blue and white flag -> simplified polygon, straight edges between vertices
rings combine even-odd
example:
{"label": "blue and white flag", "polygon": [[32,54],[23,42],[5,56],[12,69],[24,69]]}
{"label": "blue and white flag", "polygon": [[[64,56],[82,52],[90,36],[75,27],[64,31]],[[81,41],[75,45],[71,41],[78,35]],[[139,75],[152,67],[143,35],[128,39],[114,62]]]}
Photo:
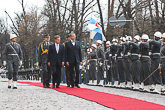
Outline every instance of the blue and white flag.
{"label": "blue and white flag", "polygon": [[90,39],[94,39],[99,40],[106,41],[105,36],[104,36],[100,27],[94,18],[91,18],[89,22],[88,27],[89,28],[91,32],[90,33]]}

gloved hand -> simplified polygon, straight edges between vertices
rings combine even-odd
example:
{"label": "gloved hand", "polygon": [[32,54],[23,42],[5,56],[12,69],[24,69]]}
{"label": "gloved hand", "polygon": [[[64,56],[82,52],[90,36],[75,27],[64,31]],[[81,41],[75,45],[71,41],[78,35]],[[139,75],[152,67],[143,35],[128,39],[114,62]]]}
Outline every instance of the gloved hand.
{"label": "gloved hand", "polygon": [[128,55],[131,55],[130,51],[129,53],[128,51]]}
{"label": "gloved hand", "polygon": [[6,66],[6,61],[3,61],[3,66]]}
{"label": "gloved hand", "polygon": [[22,61],[21,62],[20,60],[19,65],[22,66]]}
{"label": "gloved hand", "polygon": [[115,58],[117,55],[118,54],[115,54]]}
{"label": "gloved hand", "polygon": [[113,54],[109,54],[109,57],[113,56],[111,55]]}
{"label": "gloved hand", "polygon": [[140,55],[139,53],[139,57],[142,57],[141,53]]}
{"label": "gloved hand", "polygon": [[160,62],[158,68],[161,69],[162,64],[161,66]]}
{"label": "gloved hand", "polygon": [[152,52],[149,52],[149,55],[152,55]]}
{"label": "gloved hand", "polygon": [[122,52],[121,55],[122,56],[124,56]]}

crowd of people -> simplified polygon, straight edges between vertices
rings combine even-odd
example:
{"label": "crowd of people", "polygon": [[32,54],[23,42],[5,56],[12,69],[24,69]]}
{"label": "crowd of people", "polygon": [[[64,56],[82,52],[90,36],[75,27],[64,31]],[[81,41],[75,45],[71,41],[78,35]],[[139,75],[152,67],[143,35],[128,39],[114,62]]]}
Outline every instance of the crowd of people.
{"label": "crowd of people", "polygon": [[104,50],[103,45],[101,40],[96,40],[96,44],[92,44],[91,48],[87,50],[88,55],[88,59],[86,65],[87,73],[89,84],[100,84],[100,80],[102,80],[106,79],[105,83],[104,84],[112,87],[123,88],[132,89],[138,91],[149,92],[163,94],[165,91],[165,43],[164,41],[165,37],[165,33],[162,34],[161,32],[155,32],[153,40],[149,39],[149,37],[147,34],[143,34],[141,37],[137,35],[132,38],[131,36],[121,37],[119,41],[115,38],[112,41],[112,45],[109,40],[106,43],[106,49],[105,53]]}

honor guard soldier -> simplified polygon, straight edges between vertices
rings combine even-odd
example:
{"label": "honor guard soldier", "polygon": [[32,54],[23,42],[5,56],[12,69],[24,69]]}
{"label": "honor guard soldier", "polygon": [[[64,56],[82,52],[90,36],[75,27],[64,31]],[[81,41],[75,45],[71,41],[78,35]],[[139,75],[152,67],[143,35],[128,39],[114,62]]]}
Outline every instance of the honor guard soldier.
{"label": "honor guard soldier", "polygon": [[91,47],[90,49],[89,47],[87,50],[87,56],[85,57],[87,57],[86,70],[87,79],[87,83],[89,83],[89,82],[92,78],[89,71],[90,67],[89,61],[90,59],[89,53],[93,52],[92,51]]}
{"label": "honor guard soldier", "polygon": [[[149,36],[147,34],[143,34],[141,38],[141,42],[142,41],[139,46],[140,48],[140,54],[139,54],[141,62],[141,68],[140,72],[141,71],[140,75],[140,79],[141,83],[143,83],[142,81],[146,79],[150,74],[151,72],[151,68],[150,70],[151,66],[151,63],[149,55],[149,42],[148,44]],[[141,86],[140,91],[144,90],[143,89],[143,87],[145,92],[150,92],[151,78],[149,77],[144,83],[144,87]]]}
{"label": "honor guard soldier", "polygon": [[106,74],[107,84],[110,86],[112,86],[112,78],[111,71],[110,67],[111,63],[109,56],[110,52],[110,45],[111,47],[110,41],[107,41],[106,44],[106,48],[105,57],[106,61],[105,59],[106,70]]}
{"label": "honor guard soldier", "polygon": [[121,88],[125,88],[125,73],[123,65],[124,62],[123,57],[123,50],[122,45],[125,41],[125,37],[121,37],[120,40],[120,44],[117,45],[117,66],[119,75],[120,87]]}
{"label": "honor guard soldier", "polygon": [[133,90],[139,90],[140,82],[140,66],[139,53],[140,51],[138,43],[140,40],[140,36],[136,35],[133,40],[133,42],[129,42],[129,46],[130,50],[128,54],[130,56],[131,62],[131,71],[132,69],[131,73],[132,71],[133,86]]}
{"label": "honor guard soldier", "polygon": [[92,51],[88,54],[90,58],[89,61],[89,74],[93,84],[94,82],[95,79],[96,81],[96,75],[97,77],[96,70],[96,61],[97,63],[96,54],[96,48],[97,48],[96,44],[92,44],[91,49]]}
{"label": "honor guard soldier", "polygon": [[130,57],[128,57],[129,48],[129,44],[128,44],[131,40],[132,42],[132,37],[130,36],[126,36],[126,40],[125,38],[126,42],[122,43],[123,53],[123,57],[124,63],[123,61],[124,65],[123,63],[125,73],[126,75],[126,88],[131,89],[132,89],[132,77],[130,65],[131,60],[130,62]]}
{"label": "honor guard soldier", "polygon": [[49,65],[48,67],[48,61],[47,63],[48,57],[48,52],[49,46],[53,43],[49,42],[50,40],[50,36],[49,35],[45,35],[44,38],[44,42],[40,43],[39,48],[39,66],[41,66],[43,70],[43,87],[45,88],[47,88],[45,87],[50,88],[50,84],[49,84],[51,77],[51,70]]}
{"label": "honor guard soldier", "polygon": [[13,34],[11,34],[10,37],[11,42],[7,43],[5,47],[3,55],[4,57],[3,65],[6,66],[7,63],[8,69],[8,88],[11,88],[12,84],[12,78],[13,80],[13,89],[17,89],[17,84],[16,84],[18,72],[19,66],[23,65],[22,64],[23,57],[22,50],[19,44],[15,42],[17,41],[16,40],[17,36]]}
{"label": "honor guard soldier", "polygon": [[119,82],[117,81],[119,81],[119,77],[117,68],[117,64],[116,60],[117,54],[116,55],[117,51],[117,44],[118,40],[117,39],[113,39],[112,42],[112,44],[110,50],[111,50],[109,55],[111,59],[111,67],[112,71],[111,69],[113,78],[114,85],[112,86],[117,87],[118,87]]}
{"label": "honor guard soldier", "polygon": [[161,62],[162,76],[162,81],[164,82],[162,82],[164,86],[163,85],[162,93],[163,91],[165,95],[165,33],[163,33],[162,38],[162,47],[160,53],[161,51]]}
{"label": "honor guard soldier", "polygon": [[97,84],[101,83],[100,82],[101,79],[102,81],[104,77],[103,73],[104,75],[104,64],[103,66],[104,62],[104,50],[102,46],[102,41],[101,40],[97,40],[96,44],[97,48],[96,50],[97,62],[97,70],[98,68],[97,77]]}
{"label": "honor guard soldier", "polygon": [[[154,89],[153,93],[158,93],[158,95],[161,91],[161,88],[162,80],[160,72],[158,68],[159,66],[159,65],[161,58],[160,54],[161,42],[160,40],[162,36],[161,32],[155,32],[154,36],[154,40],[152,40],[149,42],[150,50],[149,54],[151,58],[152,62],[151,60],[152,63],[151,68],[151,74],[153,71],[152,80],[154,85]],[[155,73],[154,71],[157,69],[158,69]]]}

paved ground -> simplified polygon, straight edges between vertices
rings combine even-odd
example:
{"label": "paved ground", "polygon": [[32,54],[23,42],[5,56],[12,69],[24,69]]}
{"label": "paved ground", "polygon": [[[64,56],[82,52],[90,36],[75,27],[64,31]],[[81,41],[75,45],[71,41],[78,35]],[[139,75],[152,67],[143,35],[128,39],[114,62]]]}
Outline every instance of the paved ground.
{"label": "paved ground", "polygon": [[[18,84],[18,89],[16,90],[11,89],[7,89],[7,85],[6,81],[5,83],[0,82],[0,110],[54,110],[82,110],[110,110],[110,109],[98,104],[94,102],[89,101],[70,95],[56,91],[52,89],[47,89],[39,87],[37,87],[25,84]],[[88,86],[83,84],[79,85],[83,88],[89,88],[98,91],[106,92],[107,93],[116,94],[120,95],[134,98],[144,100],[155,103],[163,105],[165,105],[165,96],[153,94],[136,92],[135,91],[119,89],[104,87],[92,86]],[[8,80],[6,79],[1,79],[0,77],[0,81],[4,80]]]}

